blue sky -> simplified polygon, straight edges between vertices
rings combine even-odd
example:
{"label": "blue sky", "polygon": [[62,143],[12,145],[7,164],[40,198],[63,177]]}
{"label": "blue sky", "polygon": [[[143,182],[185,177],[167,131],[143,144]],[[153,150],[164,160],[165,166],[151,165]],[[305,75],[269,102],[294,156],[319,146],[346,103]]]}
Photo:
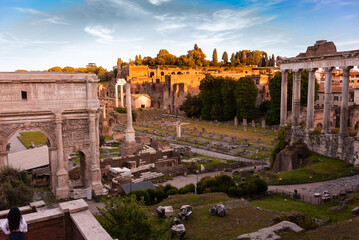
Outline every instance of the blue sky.
{"label": "blue sky", "polygon": [[219,57],[226,50],[229,54],[242,49],[255,50],[263,50],[270,54],[291,57],[305,51],[307,46],[314,44],[316,40],[326,39],[335,43],[339,51],[359,49],[359,0],[227,0],[221,1],[215,0],[20,0],[0,0],[0,71],[13,71],[17,69],[42,70],[55,66],[66,67],[64,66],[83,67],[91,61],[110,70],[119,57],[126,61],[138,54],[155,57],[160,49],[165,49],[178,56],[184,54],[197,43],[207,55],[207,59],[211,59],[214,47],[219,53]]}

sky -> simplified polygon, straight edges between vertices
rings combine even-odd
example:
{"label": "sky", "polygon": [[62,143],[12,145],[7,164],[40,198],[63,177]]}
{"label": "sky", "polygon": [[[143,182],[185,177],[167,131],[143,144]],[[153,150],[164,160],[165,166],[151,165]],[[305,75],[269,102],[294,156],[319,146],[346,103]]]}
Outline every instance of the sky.
{"label": "sky", "polygon": [[338,51],[359,50],[359,0],[188,0],[0,0],[0,71],[13,71],[18,69],[35,70],[45,70],[55,66],[85,67],[90,62],[111,70],[119,57],[124,61],[133,60],[136,55],[155,57],[161,48],[177,56],[184,55],[197,43],[209,60],[212,59],[212,51],[216,48],[220,59],[224,50],[230,54],[239,50],[259,50],[285,57],[294,57],[318,40],[326,40],[335,42]]}

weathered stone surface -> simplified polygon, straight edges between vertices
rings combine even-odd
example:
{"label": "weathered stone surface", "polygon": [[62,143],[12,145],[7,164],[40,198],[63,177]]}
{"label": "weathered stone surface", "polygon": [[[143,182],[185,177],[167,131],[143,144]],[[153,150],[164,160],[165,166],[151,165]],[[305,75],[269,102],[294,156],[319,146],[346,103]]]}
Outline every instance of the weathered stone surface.
{"label": "weathered stone surface", "polygon": [[51,185],[57,198],[68,198],[70,194],[68,175],[68,169],[64,166],[71,152],[80,150],[85,156],[82,174],[83,181],[85,186],[91,186],[96,194],[102,194],[101,174],[98,164],[99,149],[98,144],[99,140],[98,127],[98,115],[100,106],[96,94],[98,77],[93,74],[36,73],[0,73],[0,167],[8,164],[6,147],[8,138],[19,130],[28,130],[39,129],[48,137],[49,155],[51,168]]}
{"label": "weathered stone surface", "polygon": [[222,217],[226,216],[227,212],[227,211],[224,205],[222,204],[217,204],[216,207],[216,212],[218,216]]}
{"label": "weathered stone surface", "polygon": [[281,238],[280,236],[275,233],[278,233],[284,231],[291,230],[298,233],[304,231],[304,229],[293,223],[288,221],[283,221],[279,223],[270,227],[261,229],[259,231],[251,233],[245,234],[243,234],[237,237],[237,240],[245,240],[249,239],[262,240],[276,240]]}
{"label": "weathered stone surface", "polygon": [[179,236],[181,240],[182,239],[185,237],[186,232],[185,228],[183,224],[177,224],[179,225],[175,225],[171,227],[171,236],[172,238],[178,236]]}
{"label": "weathered stone surface", "polygon": [[304,144],[297,144],[293,145],[288,145],[287,147],[277,154],[273,165],[273,172],[288,171],[299,168],[303,167],[303,162],[302,160],[306,157],[308,153],[308,149],[306,145]]}
{"label": "weathered stone surface", "polygon": [[357,207],[352,210],[352,214],[355,216],[359,216],[359,207]]}

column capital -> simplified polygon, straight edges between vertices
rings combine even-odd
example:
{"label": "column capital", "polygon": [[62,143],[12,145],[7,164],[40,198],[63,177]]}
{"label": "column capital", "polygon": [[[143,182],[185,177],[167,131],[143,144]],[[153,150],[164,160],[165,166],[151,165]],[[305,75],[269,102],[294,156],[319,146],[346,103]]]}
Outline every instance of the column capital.
{"label": "column capital", "polygon": [[90,114],[95,114],[99,111],[98,110],[97,108],[91,108],[87,109],[87,112]]}
{"label": "column capital", "polygon": [[309,72],[314,72],[318,70],[318,68],[307,68],[306,70]]}
{"label": "column capital", "polygon": [[288,69],[281,69],[280,71],[283,75],[283,73],[287,73],[288,71]]}
{"label": "column capital", "polygon": [[322,69],[326,72],[329,72],[330,70],[330,72],[334,70],[336,68],[334,67],[326,67]]}
{"label": "column capital", "polygon": [[303,69],[292,69],[292,72],[295,73],[301,73]]}
{"label": "column capital", "polygon": [[351,71],[349,70],[353,68],[353,66],[340,66],[340,69],[344,70],[342,71],[348,70],[346,71]]}

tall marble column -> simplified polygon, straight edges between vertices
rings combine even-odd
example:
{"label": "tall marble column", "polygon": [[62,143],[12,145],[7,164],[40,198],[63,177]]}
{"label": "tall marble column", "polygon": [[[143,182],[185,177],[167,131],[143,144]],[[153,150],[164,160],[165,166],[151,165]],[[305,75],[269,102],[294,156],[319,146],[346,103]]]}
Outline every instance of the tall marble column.
{"label": "tall marble column", "polygon": [[103,118],[106,119],[106,103],[103,107]]}
{"label": "tall marble column", "polygon": [[57,183],[56,194],[57,198],[67,198],[69,195],[69,191],[68,174],[64,167],[63,145],[62,132],[62,114],[58,112],[55,116],[56,130],[55,128],[56,134],[57,156],[57,174],[56,172],[57,178]]}
{"label": "tall marble column", "polygon": [[128,144],[135,143],[135,133],[134,129],[132,125],[132,109],[131,102],[132,104],[131,97],[131,85],[132,84],[128,83],[126,85],[126,96],[127,114],[127,127],[125,131],[125,142]]}
{"label": "tall marble column", "polygon": [[98,195],[102,194],[103,190],[101,182],[101,175],[98,160],[98,153],[97,155],[99,140],[98,142],[98,137],[96,133],[96,127],[98,127],[96,123],[97,116],[97,109],[90,109],[88,110],[89,114],[89,131],[90,147],[91,151],[89,155],[90,161],[88,162],[90,166],[90,171],[91,179],[86,179],[84,180],[89,182],[85,182],[85,186],[91,186],[93,191],[96,194],[94,195]]}
{"label": "tall marble column", "polygon": [[292,104],[292,124],[295,129],[296,126],[297,128],[299,124],[300,108],[300,100],[301,80],[301,70],[300,70],[296,69],[298,70],[293,70],[293,85]]}
{"label": "tall marble column", "polygon": [[353,67],[349,67],[345,66],[346,67],[342,67],[343,72],[342,89],[342,98],[340,114],[340,129],[339,134],[343,135],[347,135],[348,119],[348,112],[349,92],[349,75],[350,69]]}
{"label": "tall marble column", "polygon": [[314,106],[315,88],[315,72],[317,69],[315,68],[311,68],[313,69],[309,69],[308,89],[307,104],[307,128],[306,126],[307,131],[312,131],[314,128]]}
{"label": "tall marble column", "polygon": [[325,90],[324,109],[323,129],[323,133],[330,133],[330,121],[331,105],[332,79],[332,72],[333,68],[325,68]]}
{"label": "tall marble column", "polygon": [[286,125],[287,115],[287,87],[288,71],[286,70],[284,70],[280,73],[282,73],[281,90],[281,103],[280,122],[280,126],[284,126]]}
{"label": "tall marble column", "polygon": [[120,84],[120,93],[121,103],[121,107],[124,107],[124,97],[123,90],[124,84]]}
{"label": "tall marble column", "polygon": [[117,108],[118,106],[118,85],[116,82],[115,87],[115,102]]}

